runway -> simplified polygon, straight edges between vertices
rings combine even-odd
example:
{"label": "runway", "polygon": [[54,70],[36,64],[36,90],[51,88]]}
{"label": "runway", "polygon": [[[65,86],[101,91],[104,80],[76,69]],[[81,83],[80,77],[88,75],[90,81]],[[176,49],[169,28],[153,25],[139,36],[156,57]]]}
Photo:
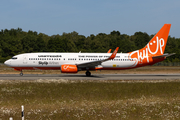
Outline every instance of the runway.
{"label": "runway", "polygon": [[83,74],[24,74],[23,76],[19,76],[19,74],[0,74],[0,80],[32,80],[43,79],[43,80],[50,79],[58,79],[75,80],[171,80],[180,79],[180,74],[95,74],[89,77],[88,77]]}

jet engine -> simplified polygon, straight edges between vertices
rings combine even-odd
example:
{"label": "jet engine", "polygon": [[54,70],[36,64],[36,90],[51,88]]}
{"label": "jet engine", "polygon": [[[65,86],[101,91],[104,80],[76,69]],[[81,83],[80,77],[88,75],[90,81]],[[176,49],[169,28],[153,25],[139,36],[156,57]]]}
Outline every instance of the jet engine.
{"label": "jet engine", "polygon": [[76,65],[64,64],[65,65],[61,65],[61,72],[64,73],[77,73],[78,71],[78,69]]}

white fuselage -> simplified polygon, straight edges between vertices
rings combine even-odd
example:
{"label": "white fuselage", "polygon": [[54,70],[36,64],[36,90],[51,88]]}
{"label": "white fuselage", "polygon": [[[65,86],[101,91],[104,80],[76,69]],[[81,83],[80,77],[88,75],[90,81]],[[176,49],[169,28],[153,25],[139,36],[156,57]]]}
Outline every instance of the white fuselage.
{"label": "white fuselage", "polygon": [[[66,64],[70,64],[74,65],[82,63],[84,63],[106,59],[111,56],[111,53],[24,53],[26,54],[22,54],[14,56],[10,59],[5,62],[5,64],[16,69],[21,68],[26,69],[60,69],[61,65]],[[96,66],[96,67],[104,69],[114,69],[129,68],[133,66],[136,62],[136,60],[131,58],[125,53],[117,53],[116,57],[114,59],[107,61],[101,63],[103,64]]]}

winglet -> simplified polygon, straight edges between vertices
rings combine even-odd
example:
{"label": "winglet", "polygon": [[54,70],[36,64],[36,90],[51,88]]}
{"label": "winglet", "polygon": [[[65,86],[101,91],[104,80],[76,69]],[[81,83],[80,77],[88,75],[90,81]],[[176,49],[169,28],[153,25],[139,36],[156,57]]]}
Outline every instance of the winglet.
{"label": "winglet", "polygon": [[106,53],[111,53],[111,49],[108,49],[110,50]]}
{"label": "winglet", "polygon": [[108,59],[108,60],[113,59],[114,59],[118,51],[119,47],[117,47]]}

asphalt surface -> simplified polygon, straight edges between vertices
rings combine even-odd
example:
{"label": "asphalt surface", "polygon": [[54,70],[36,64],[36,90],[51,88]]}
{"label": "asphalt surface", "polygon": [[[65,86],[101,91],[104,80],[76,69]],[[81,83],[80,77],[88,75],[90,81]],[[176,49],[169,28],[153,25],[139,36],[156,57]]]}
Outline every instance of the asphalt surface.
{"label": "asphalt surface", "polygon": [[180,74],[95,74],[89,77],[83,74],[25,74],[22,76],[21,76],[18,74],[0,74],[0,80],[31,80],[44,79],[42,80],[49,79],[58,79],[75,80],[171,80],[180,79]]}

